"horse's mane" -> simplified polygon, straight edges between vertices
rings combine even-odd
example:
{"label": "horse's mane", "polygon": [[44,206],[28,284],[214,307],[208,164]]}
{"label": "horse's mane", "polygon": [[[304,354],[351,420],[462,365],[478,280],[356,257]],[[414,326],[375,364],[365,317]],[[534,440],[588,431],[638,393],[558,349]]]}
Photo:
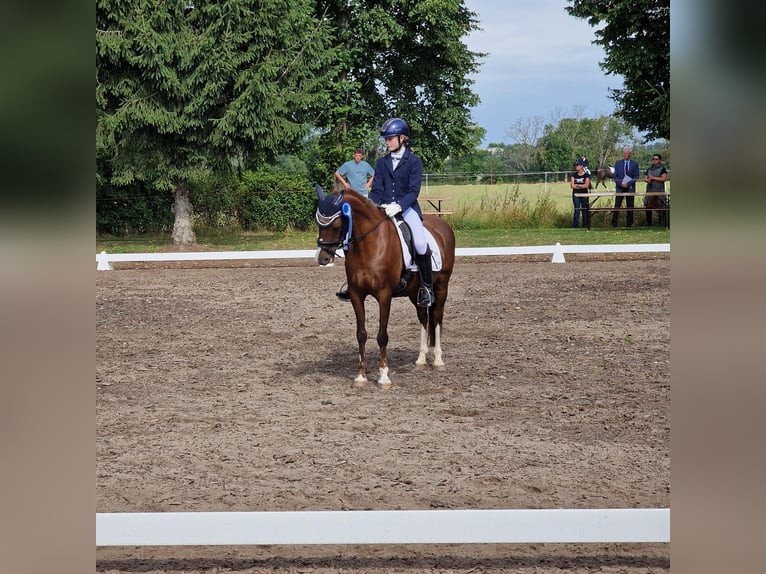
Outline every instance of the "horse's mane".
{"label": "horse's mane", "polygon": [[344,192],[344,193],[348,195],[353,195],[359,198],[360,200],[368,202],[374,206],[375,204],[370,200],[368,196],[365,196],[353,189],[350,189]]}
{"label": "horse's mane", "polygon": [[372,201],[369,197],[363,195],[355,190],[351,189],[346,191],[342,192],[346,197],[353,196],[361,202],[368,207],[373,209],[379,212],[379,206]]}

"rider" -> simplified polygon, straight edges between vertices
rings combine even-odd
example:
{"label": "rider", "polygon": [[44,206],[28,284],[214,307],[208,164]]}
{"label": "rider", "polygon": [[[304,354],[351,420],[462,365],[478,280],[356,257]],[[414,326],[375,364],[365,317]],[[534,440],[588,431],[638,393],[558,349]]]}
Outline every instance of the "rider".
{"label": "rider", "polygon": [[[384,209],[387,216],[393,218],[400,213],[411,229],[416,253],[415,259],[419,270],[421,286],[417,298],[417,305],[421,307],[430,307],[434,302],[431,256],[431,252],[428,245],[422,220],[422,213],[418,204],[423,166],[421,160],[409,149],[411,145],[409,127],[402,118],[392,118],[385,121],[380,130],[380,135],[384,138],[388,153],[377,161],[369,198]],[[344,292],[338,292],[339,298],[346,299]]]}

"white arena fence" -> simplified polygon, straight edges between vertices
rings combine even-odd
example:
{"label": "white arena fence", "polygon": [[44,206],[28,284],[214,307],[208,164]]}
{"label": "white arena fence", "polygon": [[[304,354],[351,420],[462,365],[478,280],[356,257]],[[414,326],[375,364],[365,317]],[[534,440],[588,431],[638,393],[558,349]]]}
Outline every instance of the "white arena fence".
{"label": "white arena fence", "polygon": [[653,509],[547,509],[352,511],[216,512],[122,513],[96,513],[96,546],[256,545],[405,544],[506,543],[670,543],[670,510],[666,508]]}
{"label": "white arena fence", "polygon": [[[266,250],[268,251],[228,251],[153,253],[128,253],[112,254],[102,251],[96,255],[97,270],[113,270],[112,262],[184,261],[199,260],[235,260],[315,258],[316,250]],[[552,255],[552,263],[565,263],[564,253],[624,253],[647,252],[670,252],[670,244],[619,244],[597,245],[562,245],[558,242],[554,245],[474,248],[456,248],[456,256],[526,255],[545,254]]]}
{"label": "white arena fence", "polygon": [[[670,542],[670,510],[666,508],[647,509],[528,509],[470,510],[349,511],[96,513],[96,546],[107,546],[351,544],[527,543],[635,543]],[[315,258],[316,250],[278,250],[274,251],[242,251],[111,254],[103,251],[96,256],[98,270],[113,270],[111,262]],[[517,255],[551,254],[553,263],[565,263],[564,253],[670,252],[670,244],[556,245],[456,249],[456,256]]]}

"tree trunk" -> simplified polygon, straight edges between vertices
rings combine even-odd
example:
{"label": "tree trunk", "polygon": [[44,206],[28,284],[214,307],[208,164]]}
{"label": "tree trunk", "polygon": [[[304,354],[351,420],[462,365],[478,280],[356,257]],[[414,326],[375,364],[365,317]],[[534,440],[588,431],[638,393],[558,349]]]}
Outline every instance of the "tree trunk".
{"label": "tree trunk", "polygon": [[192,213],[192,209],[189,197],[189,190],[186,182],[179,182],[176,188],[173,209],[175,216],[174,226],[172,234],[173,245],[178,246],[186,246],[193,245],[196,241],[196,237],[194,231],[191,217]]}

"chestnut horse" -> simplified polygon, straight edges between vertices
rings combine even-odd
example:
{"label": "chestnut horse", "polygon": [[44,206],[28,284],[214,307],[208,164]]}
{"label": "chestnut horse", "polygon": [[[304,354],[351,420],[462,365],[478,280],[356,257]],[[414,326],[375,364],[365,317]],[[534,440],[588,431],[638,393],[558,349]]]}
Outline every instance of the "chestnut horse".
{"label": "chestnut horse", "polygon": [[[388,375],[387,346],[389,338],[387,333],[392,298],[407,296],[415,306],[419,284],[419,273],[405,270],[401,244],[395,224],[380,207],[367,198],[352,190],[328,195],[317,184],[316,191],[319,201],[316,217],[318,227],[317,252],[317,263],[322,266],[333,263],[336,251],[342,247],[345,252],[345,268],[350,300],[356,316],[356,335],[359,351],[359,369],[354,384],[360,386],[368,385],[365,349],[367,334],[365,326],[365,299],[369,295],[377,300],[379,308],[379,327],[377,337],[380,353],[378,384],[383,388],[390,388],[391,381]],[[441,253],[441,270],[432,272],[435,302],[430,308],[416,307],[418,320],[421,326],[420,351],[415,364],[420,368],[426,366],[428,353],[432,354],[434,368],[444,367],[441,345],[441,329],[450,278],[453,270],[455,254],[455,236],[450,226],[439,217],[432,215],[423,215],[424,226],[434,238]]]}

